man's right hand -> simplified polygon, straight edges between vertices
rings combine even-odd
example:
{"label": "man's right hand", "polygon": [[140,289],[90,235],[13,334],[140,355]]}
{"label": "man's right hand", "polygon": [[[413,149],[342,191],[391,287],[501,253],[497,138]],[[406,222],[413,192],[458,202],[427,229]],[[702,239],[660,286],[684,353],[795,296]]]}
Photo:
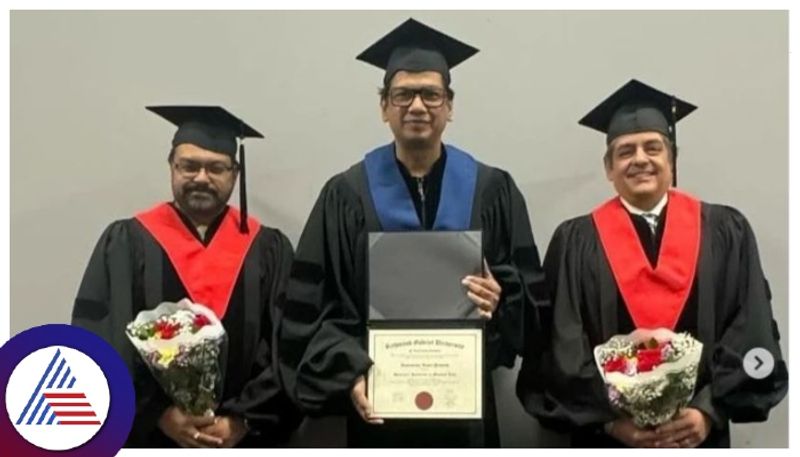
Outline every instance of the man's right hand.
{"label": "man's right hand", "polygon": [[383,424],[383,419],[373,415],[372,412],[372,408],[369,401],[366,396],[366,383],[364,375],[358,377],[351,391],[351,399],[356,410],[365,422],[375,425]]}
{"label": "man's right hand", "polygon": [[159,427],[165,435],[182,447],[187,448],[204,448],[217,447],[223,444],[221,439],[201,432],[199,429],[214,424],[217,418],[211,416],[192,416],[185,413],[175,406],[171,406],[163,413],[158,422]]}
{"label": "man's right hand", "polygon": [[632,419],[628,418],[621,418],[612,422],[610,426],[607,430],[608,434],[617,440],[630,447],[640,448],[645,447],[654,447],[659,434],[652,430],[643,429],[636,426]]}

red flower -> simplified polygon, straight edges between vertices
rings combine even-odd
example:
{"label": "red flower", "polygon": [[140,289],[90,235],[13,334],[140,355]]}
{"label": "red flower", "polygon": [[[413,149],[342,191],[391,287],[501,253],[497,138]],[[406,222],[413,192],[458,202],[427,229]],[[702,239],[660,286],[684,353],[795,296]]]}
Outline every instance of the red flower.
{"label": "red flower", "polygon": [[662,352],[660,348],[655,348],[653,349],[641,349],[637,351],[637,372],[648,372],[663,362],[662,357]]}
{"label": "red flower", "polygon": [[202,314],[199,314],[195,316],[193,323],[195,330],[196,331],[205,326],[211,324],[211,322],[208,317]]}
{"label": "red flower", "polygon": [[616,357],[605,362],[603,366],[605,373],[617,372],[624,373],[626,369],[626,362],[625,357]]}
{"label": "red flower", "polygon": [[176,335],[180,329],[180,325],[176,323],[171,323],[167,321],[157,321],[154,327],[157,338],[165,340],[169,340],[176,336]]}

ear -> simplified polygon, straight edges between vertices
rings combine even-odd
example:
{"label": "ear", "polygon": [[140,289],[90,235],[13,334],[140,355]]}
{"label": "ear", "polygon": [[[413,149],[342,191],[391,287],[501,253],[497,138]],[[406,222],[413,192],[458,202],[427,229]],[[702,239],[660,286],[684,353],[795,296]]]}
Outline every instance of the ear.
{"label": "ear", "polygon": [[380,101],[380,103],[381,117],[383,122],[386,123],[388,122],[388,116],[387,112],[388,106],[388,101],[384,99]]}
{"label": "ear", "polygon": [[670,189],[671,187],[672,189],[674,180],[675,164],[672,158],[671,157],[668,161],[667,169],[665,170],[668,175],[669,185]]}
{"label": "ear", "polygon": [[609,181],[613,181],[612,171],[613,167],[613,157],[609,157],[607,162],[604,156],[601,160],[602,160],[603,166],[605,170],[607,180]]}

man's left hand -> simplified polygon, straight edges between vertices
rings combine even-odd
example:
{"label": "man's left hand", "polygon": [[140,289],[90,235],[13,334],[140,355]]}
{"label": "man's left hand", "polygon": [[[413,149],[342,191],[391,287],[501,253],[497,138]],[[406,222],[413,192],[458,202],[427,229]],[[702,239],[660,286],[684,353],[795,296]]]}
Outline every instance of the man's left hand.
{"label": "man's left hand", "polygon": [[201,432],[220,438],[223,441],[220,447],[225,448],[231,448],[235,446],[244,438],[247,433],[247,428],[242,418],[233,416],[222,416],[217,418],[214,423],[201,429]]}
{"label": "man's left hand", "polygon": [[478,308],[479,315],[488,320],[492,318],[492,314],[496,309],[498,305],[502,291],[500,286],[491,273],[487,263],[484,260],[484,273],[482,277],[473,275],[466,276],[462,281],[462,285],[467,286],[467,296]]}
{"label": "man's left hand", "polygon": [[711,426],[711,419],[698,409],[692,408],[684,408],[677,414],[673,420],[657,428],[656,432],[658,436],[656,440],[656,447],[680,447],[691,448],[696,447],[704,441],[710,432]]}

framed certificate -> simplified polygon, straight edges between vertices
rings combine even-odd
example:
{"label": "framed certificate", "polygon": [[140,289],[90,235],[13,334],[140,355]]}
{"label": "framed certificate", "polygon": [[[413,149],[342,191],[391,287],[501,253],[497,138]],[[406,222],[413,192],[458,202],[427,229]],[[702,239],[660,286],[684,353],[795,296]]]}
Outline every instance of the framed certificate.
{"label": "framed certificate", "polygon": [[438,329],[424,328],[370,328],[368,332],[369,354],[374,363],[368,375],[367,396],[376,415],[383,418],[430,419],[481,419],[483,411],[483,334],[481,328],[467,327]]}

